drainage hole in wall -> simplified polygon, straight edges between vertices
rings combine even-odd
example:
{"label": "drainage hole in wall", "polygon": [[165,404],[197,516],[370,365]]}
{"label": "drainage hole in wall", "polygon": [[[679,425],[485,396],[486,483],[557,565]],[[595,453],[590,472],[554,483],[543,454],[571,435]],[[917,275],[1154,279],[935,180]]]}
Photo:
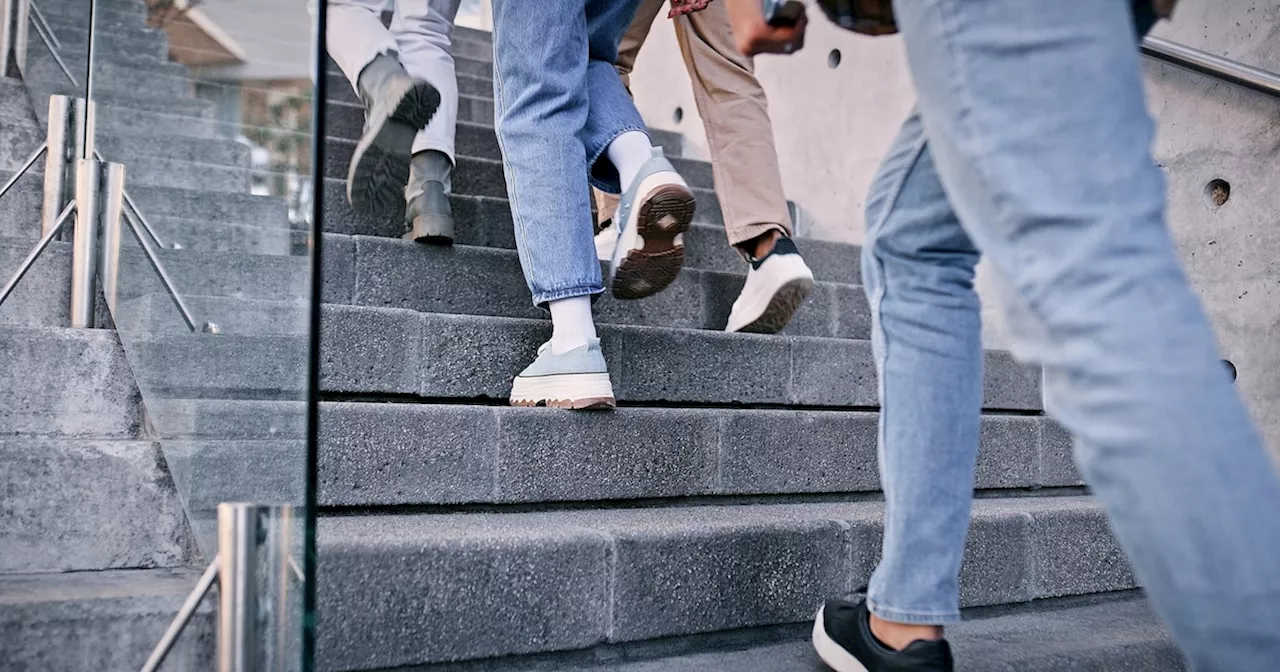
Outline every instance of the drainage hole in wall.
{"label": "drainage hole in wall", "polygon": [[1205,196],[1208,203],[1211,207],[1219,207],[1225,204],[1230,198],[1231,186],[1227,181],[1220,179],[1214,179],[1207,184],[1205,190]]}
{"label": "drainage hole in wall", "polygon": [[682,107],[677,106],[674,111],[673,118],[675,123],[679,123],[682,121],[684,113]]}
{"label": "drainage hole in wall", "polygon": [[834,69],[840,65],[842,57],[841,53],[839,49],[832,49],[828,55],[827,61],[829,68]]}
{"label": "drainage hole in wall", "polygon": [[1223,359],[1222,363],[1226,368],[1230,374],[1233,382],[1237,380],[1237,370],[1234,364],[1229,360]]}

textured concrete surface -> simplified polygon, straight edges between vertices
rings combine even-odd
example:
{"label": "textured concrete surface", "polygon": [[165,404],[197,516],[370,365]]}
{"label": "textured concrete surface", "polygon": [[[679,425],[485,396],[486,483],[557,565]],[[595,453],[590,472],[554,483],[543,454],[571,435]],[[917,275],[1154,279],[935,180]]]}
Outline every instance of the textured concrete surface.
{"label": "textured concrete surface", "polygon": [[96,330],[0,328],[0,403],[0,432],[8,436],[38,436],[92,438],[136,438],[140,429],[140,397],[119,341],[113,331]]}
{"label": "textured concrete surface", "polygon": [[[1140,672],[1177,672],[1188,669],[1150,608],[1140,598],[1098,601],[1057,600],[1014,610],[969,610],[964,623],[948,629],[959,672],[1111,672],[1119,669]],[[828,670],[813,651],[806,626],[783,629],[754,629],[731,635],[666,640],[649,645],[617,645],[598,647],[588,652],[438,666],[439,672],[628,672],[824,672]]]}
{"label": "textured concrete surface", "polygon": [[158,445],[149,442],[63,439],[26,439],[0,438],[0,489],[3,493],[0,520],[0,574],[182,566],[193,559],[193,546],[186,524],[184,514]]}
{"label": "textured concrete surface", "polygon": [[[879,548],[881,504],[867,503],[684,507],[497,514],[399,515],[323,519],[320,528],[322,650],[333,669],[417,664],[470,657],[578,648],[605,641],[628,641],[807,619],[821,600],[863,586]],[[1100,591],[1130,588],[1104,575],[1066,576],[1050,571],[1041,574],[1046,545],[1090,551],[1091,545],[1109,543],[1094,533],[1102,511],[1086,498],[1063,497],[1029,509],[1022,499],[976,501],[973,531],[961,580],[965,605],[1026,601],[1088,586]],[[368,585],[384,586],[387,592],[370,595]],[[1041,525],[1049,516],[1058,516],[1062,524]],[[521,614],[519,618],[495,616],[495,612]],[[457,637],[460,628],[470,628],[471,636]],[[542,623],[536,631],[527,630],[528,623]],[[546,591],[538,600],[530,593]]]}
{"label": "textured concrete surface", "polygon": [[[850,407],[873,407],[878,404],[869,342],[842,339],[768,336],[630,326],[604,325],[600,331],[616,395],[627,401],[698,402]],[[414,394],[427,398],[458,397],[506,398],[512,378],[533,358],[537,346],[549,336],[549,323],[538,320],[418,313],[406,310],[326,306],[323,387],[332,392],[372,392]],[[1034,411],[1040,408],[1039,377],[1001,353],[987,354],[987,408]]]}
{"label": "textured concrete surface", "polygon": [[[23,671],[52,670],[125,670],[140,669],[197,580],[199,574],[193,570],[152,569],[148,570],[85,572],[55,575],[0,576],[0,657],[7,670]],[[214,602],[209,600],[199,609],[164,664],[163,670],[199,671],[213,669],[215,638]]]}
{"label": "textured concrete surface", "polygon": [[[14,327],[64,327],[69,325],[69,306],[71,275],[71,243],[53,242],[32,267],[15,290],[0,307],[0,325]],[[6,284],[34,247],[35,241],[31,240],[0,238],[0,276]],[[39,230],[38,215],[29,215],[25,226],[34,226],[37,234]]]}
{"label": "textured concrete surface", "polygon": [[609,544],[606,536],[583,528],[556,530],[499,517],[483,520],[467,517],[394,517],[322,519],[323,550],[318,557],[318,659],[323,670],[384,667],[418,662],[583,647],[601,641],[606,633],[610,600],[607,579]]}

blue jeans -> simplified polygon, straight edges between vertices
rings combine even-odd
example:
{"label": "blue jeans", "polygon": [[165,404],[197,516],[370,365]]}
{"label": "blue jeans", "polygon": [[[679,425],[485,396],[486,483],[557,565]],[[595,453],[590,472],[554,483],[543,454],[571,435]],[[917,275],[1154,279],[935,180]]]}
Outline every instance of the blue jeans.
{"label": "blue jeans", "polygon": [[919,98],[873,185],[863,257],[864,282],[874,317],[873,331],[882,406],[879,446],[886,505],[883,558],[869,585],[869,604],[881,618],[905,623],[944,624],[959,620],[957,580],[969,517],[982,395],[979,301],[973,289],[974,267],[982,253],[1007,286],[1007,310],[1015,355],[1043,367],[1046,408],[1076,436],[1076,458],[1155,607],[1198,670],[1271,670],[1280,658],[1280,480],[1219,357],[1213,331],[1181,268],[1164,220],[1165,182],[1150,152],[1155,128],[1146,110],[1129,0],[1082,0],[1066,3],[1013,0],[915,0],[895,4]]}
{"label": "blue jeans", "polygon": [[520,261],[536,306],[553,300],[601,293],[603,286],[593,235],[589,183],[614,194],[621,191],[616,170],[604,154],[611,141],[625,131],[648,131],[615,70],[618,45],[636,11],[639,0],[493,0],[495,57],[494,72],[497,136],[502,151]]}

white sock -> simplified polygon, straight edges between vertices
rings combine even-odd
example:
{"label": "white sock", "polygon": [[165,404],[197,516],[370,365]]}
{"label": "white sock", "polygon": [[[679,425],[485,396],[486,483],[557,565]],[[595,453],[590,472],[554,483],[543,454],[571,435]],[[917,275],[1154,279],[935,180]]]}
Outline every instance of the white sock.
{"label": "white sock", "polygon": [[548,302],[553,324],[553,335],[551,341],[551,354],[560,354],[587,345],[591,339],[598,338],[593,319],[591,300],[590,296],[579,296]]}
{"label": "white sock", "polygon": [[651,158],[653,148],[648,136],[644,133],[639,131],[627,131],[616,137],[609,145],[606,152],[608,159],[612,162],[619,174],[621,188],[624,192],[629,188],[645,162]]}

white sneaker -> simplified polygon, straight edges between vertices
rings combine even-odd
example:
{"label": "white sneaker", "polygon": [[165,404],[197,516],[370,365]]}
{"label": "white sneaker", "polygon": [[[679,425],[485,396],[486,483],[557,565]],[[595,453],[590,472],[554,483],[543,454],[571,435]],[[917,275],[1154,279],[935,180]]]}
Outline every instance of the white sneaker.
{"label": "white sneaker", "polygon": [[725,331],[775,334],[783,329],[807,298],[814,286],[813,274],[800,255],[791,238],[783,237],[777,240],[772,251],[761,259],[750,259],[751,267],[742,291],[734,304]]}
{"label": "white sneaker", "polygon": [[618,228],[616,246],[610,258],[609,274],[612,295],[620,299],[640,299],[656,294],[671,284],[679,274],[684,258],[682,235],[689,227],[694,215],[695,201],[692,191],[663,155],[661,148],[654,148],[651,158],[646,162],[620,200],[612,228]]}
{"label": "white sneaker", "polygon": [[592,339],[587,345],[559,354],[552,353],[549,342],[539,347],[537,358],[514,379],[509,403],[516,406],[544,406],[578,410],[614,408],[616,403],[605,359],[598,339]]}
{"label": "white sneaker", "polygon": [[600,230],[595,236],[594,240],[598,258],[601,262],[610,263],[618,243],[619,235],[619,228],[613,224],[611,219],[600,224]]}

